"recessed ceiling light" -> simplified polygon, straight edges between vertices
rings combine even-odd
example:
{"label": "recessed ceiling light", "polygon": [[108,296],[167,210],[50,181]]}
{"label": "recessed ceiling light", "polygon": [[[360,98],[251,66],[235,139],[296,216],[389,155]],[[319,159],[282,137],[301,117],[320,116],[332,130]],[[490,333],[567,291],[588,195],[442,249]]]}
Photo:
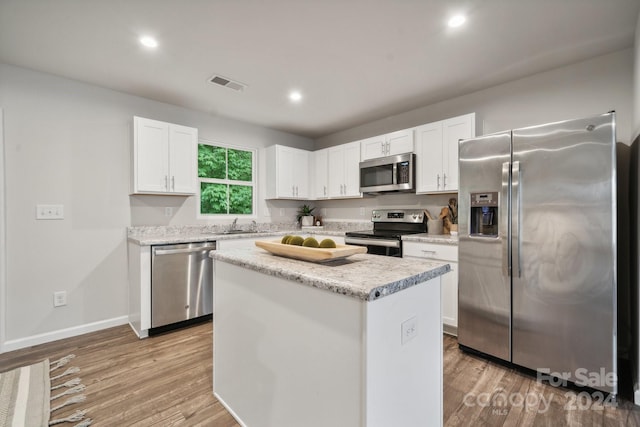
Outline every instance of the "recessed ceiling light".
{"label": "recessed ceiling light", "polygon": [[139,39],[139,40],[142,45],[149,48],[155,48],[159,45],[156,39],[152,37],[148,36],[144,36]]}
{"label": "recessed ceiling light", "polygon": [[450,18],[448,22],[448,26],[453,28],[462,26],[466,21],[466,17],[463,15],[456,15],[451,18]]}
{"label": "recessed ceiling light", "polygon": [[301,101],[302,97],[302,94],[298,91],[291,91],[289,95],[289,99],[293,102],[297,102]]}

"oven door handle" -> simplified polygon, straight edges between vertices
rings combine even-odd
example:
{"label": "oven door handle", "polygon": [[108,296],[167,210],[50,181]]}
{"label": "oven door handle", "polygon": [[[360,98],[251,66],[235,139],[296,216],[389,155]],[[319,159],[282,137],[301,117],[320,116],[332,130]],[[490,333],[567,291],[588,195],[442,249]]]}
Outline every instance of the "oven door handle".
{"label": "oven door handle", "polygon": [[400,248],[400,241],[396,240],[389,240],[375,239],[365,238],[345,237],[345,244],[350,244],[370,246],[376,246],[392,248]]}

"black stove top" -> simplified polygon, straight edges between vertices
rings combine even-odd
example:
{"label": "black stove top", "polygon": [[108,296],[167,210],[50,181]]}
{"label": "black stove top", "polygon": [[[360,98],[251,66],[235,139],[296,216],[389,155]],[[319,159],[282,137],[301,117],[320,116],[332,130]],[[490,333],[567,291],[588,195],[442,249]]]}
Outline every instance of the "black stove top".
{"label": "black stove top", "polygon": [[402,235],[424,233],[424,230],[409,231],[393,230],[377,230],[364,230],[358,231],[346,232],[345,235],[350,237],[369,238],[384,238],[389,239],[400,240]]}

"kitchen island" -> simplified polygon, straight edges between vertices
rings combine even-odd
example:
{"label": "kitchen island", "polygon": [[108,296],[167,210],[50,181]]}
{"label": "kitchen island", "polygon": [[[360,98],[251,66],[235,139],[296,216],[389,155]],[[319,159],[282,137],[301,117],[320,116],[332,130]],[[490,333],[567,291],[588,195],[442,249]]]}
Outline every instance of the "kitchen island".
{"label": "kitchen island", "polygon": [[442,330],[440,300],[440,276],[450,270],[448,264],[363,254],[324,263],[313,263],[275,256],[257,248],[210,252],[214,262],[214,324],[213,391],[218,399],[243,426],[369,426],[410,425],[429,426],[442,424]]}

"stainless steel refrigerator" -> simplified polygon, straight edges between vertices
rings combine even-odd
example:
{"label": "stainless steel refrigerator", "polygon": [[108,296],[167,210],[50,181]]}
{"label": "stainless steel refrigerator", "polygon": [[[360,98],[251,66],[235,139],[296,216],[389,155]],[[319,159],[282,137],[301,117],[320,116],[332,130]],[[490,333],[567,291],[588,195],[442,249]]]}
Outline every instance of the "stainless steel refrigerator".
{"label": "stainless steel refrigerator", "polygon": [[616,173],[615,112],[598,116],[513,130],[461,141],[459,147],[460,186],[459,197],[459,311],[458,341],[460,345],[544,373],[559,373],[570,382],[617,394],[616,303]]}

